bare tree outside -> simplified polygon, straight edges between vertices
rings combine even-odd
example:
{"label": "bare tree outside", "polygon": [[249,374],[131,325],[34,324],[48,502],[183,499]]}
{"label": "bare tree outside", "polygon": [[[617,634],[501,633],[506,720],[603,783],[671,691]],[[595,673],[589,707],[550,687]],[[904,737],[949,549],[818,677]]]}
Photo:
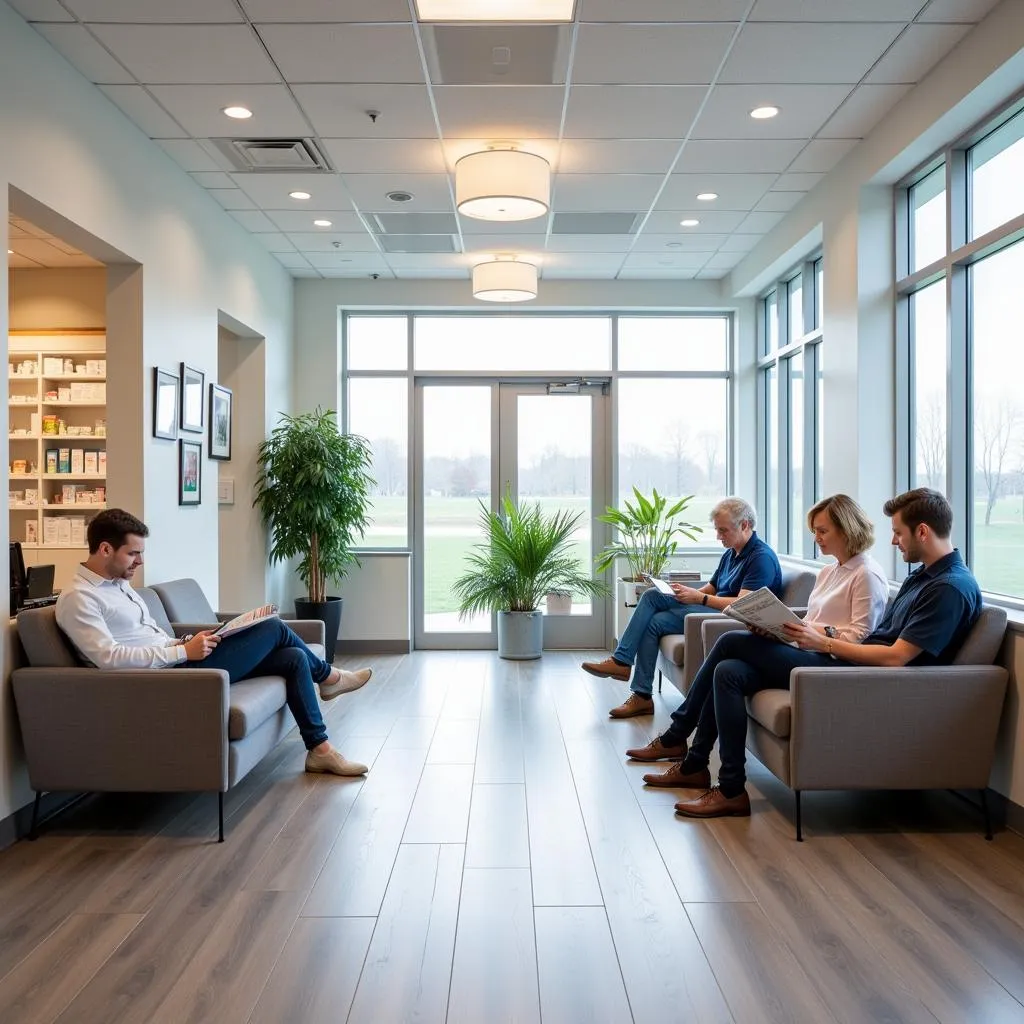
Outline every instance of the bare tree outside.
{"label": "bare tree outside", "polygon": [[986,500],[984,525],[990,526],[993,509],[1004,485],[1003,471],[1020,416],[1020,408],[1017,402],[1005,395],[992,403],[981,403],[981,407],[975,409],[975,455],[976,471],[980,476],[985,489]]}
{"label": "bare tree outside", "polygon": [[925,476],[924,480],[918,479],[917,484],[945,492],[946,460],[947,445],[946,436],[946,411],[944,397],[932,391],[918,405],[918,413],[916,425],[916,440],[918,471],[923,467]]}
{"label": "bare tree outside", "polygon": [[716,485],[716,474],[718,467],[722,437],[718,433],[710,431],[702,431],[698,436],[704,462],[708,488],[714,490]]}

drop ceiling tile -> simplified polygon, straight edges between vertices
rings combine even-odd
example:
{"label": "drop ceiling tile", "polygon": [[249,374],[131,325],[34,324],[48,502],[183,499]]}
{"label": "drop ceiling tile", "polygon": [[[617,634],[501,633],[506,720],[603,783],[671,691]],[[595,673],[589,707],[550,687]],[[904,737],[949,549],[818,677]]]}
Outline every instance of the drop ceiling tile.
{"label": "drop ceiling tile", "polygon": [[822,173],[786,173],[779,177],[773,186],[773,191],[810,191],[826,176]]}
{"label": "drop ceiling tile", "polygon": [[243,192],[239,189],[222,189],[220,190],[208,190],[209,194],[226,210],[256,210],[256,204]]}
{"label": "drop ceiling tile", "polygon": [[817,139],[810,142],[787,169],[793,172],[817,172],[826,173],[832,170],[859,143],[858,139]]}
{"label": "drop ceiling tile", "polygon": [[[644,231],[661,234],[670,234],[684,230],[690,235],[715,234],[728,234],[735,230],[746,214],[740,211],[719,211],[715,209],[697,209],[698,206],[705,207],[704,203],[694,203],[690,209],[651,213],[644,225]],[[701,222],[695,227],[681,229],[681,219],[697,219]],[[706,206],[718,206],[717,202]]]}
{"label": "drop ceiling tile", "polygon": [[56,0],[7,0],[10,6],[27,21],[60,22],[71,22],[76,19]]}
{"label": "drop ceiling tile", "polygon": [[[425,86],[367,85],[314,85],[295,85],[293,92],[319,136],[330,138],[372,138],[405,139],[437,138],[437,131]],[[380,111],[375,123],[367,114],[368,110]]]}
{"label": "drop ceiling tile", "polygon": [[164,0],[65,0],[65,6],[84,22],[141,23],[241,23],[243,19],[234,0],[174,0],[173,4]]}
{"label": "drop ceiling tile", "polygon": [[25,259],[31,260],[46,267],[69,267],[92,266],[96,265],[95,261],[78,252],[68,253],[49,241],[39,238],[27,238],[18,240],[17,247],[18,255]]}
{"label": "drop ceiling tile", "polygon": [[443,136],[449,137],[480,137],[495,140],[515,140],[529,138],[557,136],[565,90],[555,86],[439,86],[434,88],[434,95]]}
{"label": "drop ceiling tile", "polygon": [[527,255],[539,257],[545,250],[545,236],[542,230],[535,229],[533,233],[526,235],[517,235],[512,238],[505,234],[473,235],[464,235],[464,248],[466,253],[474,254],[478,259],[481,253],[500,254],[508,253],[526,256]]}
{"label": "drop ceiling tile", "polygon": [[707,84],[712,81],[734,32],[734,26],[725,24],[649,25],[606,25],[586,24],[579,27],[571,80],[580,84]]}
{"label": "drop ceiling tile", "polygon": [[20,255],[16,252],[12,254],[9,253],[7,263],[8,269],[37,269],[43,267],[44,264]]}
{"label": "drop ceiling tile", "polygon": [[[810,138],[821,128],[852,90],[846,85],[718,85],[713,90],[693,130],[692,139],[746,139],[753,140]],[[767,105],[780,107],[780,114],[773,119],[758,120],[750,117],[750,110]]]}
{"label": "drop ceiling tile", "polygon": [[267,215],[280,231],[288,233],[300,233],[310,231],[313,217],[331,220],[332,224],[331,231],[356,234],[367,230],[356,214],[350,211],[317,210],[313,213],[298,208],[300,204],[298,201],[291,201],[296,208],[291,210],[266,210]]}
{"label": "drop ceiling tile", "polygon": [[676,173],[671,175],[657,203],[658,211],[698,210],[703,204],[696,201],[696,194],[714,191],[720,197],[709,205],[709,211],[749,211],[769,189],[776,185],[776,175],[772,173],[755,174],[743,173],[738,174],[720,173],[688,174]]}
{"label": "drop ceiling tile", "polygon": [[289,173],[255,174],[238,173],[231,175],[236,184],[264,210],[296,210],[296,201],[289,198],[290,191],[305,191],[311,194],[311,199],[303,202],[303,210],[308,212],[310,219],[320,216],[320,211],[350,209],[350,198],[340,176],[335,174]]}
{"label": "drop ceiling tile", "polygon": [[830,119],[819,133],[819,137],[830,138],[864,138],[910,89],[910,85],[860,85]]}
{"label": "drop ceiling tile", "polygon": [[660,266],[656,268],[643,267],[639,268],[626,267],[622,269],[617,276],[619,280],[694,280],[698,271],[694,268],[673,268],[669,266]]}
{"label": "drop ceiling tile", "polygon": [[383,257],[375,251],[358,250],[338,251],[333,250],[327,251],[307,250],[300,248],[304,252],[311,266],[317,269],[343,269],[347,266],[352,265],[352,269],[365,268],[381,271],[389,269]]}
{"label": "drop ceiling tile", "polygon": [[759,234],[766,233],[774,228],[785,216],[785,212],[752,212],[746,217],[737,230],[737,234]]}
{"label": "drop ceiling tile", "polygon": [[219,170],[219,166],[203,149],[198,143],[187,139],[158,139],[157,142],[182,169],[191,172],[213,172]]}
{"label": "drop ceiling tile", "polygon": [[719,252],[712,256],[708,261],[705,267],[705,271],[722,270],[730,270],[737,266],[742,260],[744,256],[744,252]]}
{"label": "drop ceiling tile", "polygon": [[[305,232],[288,232],[288,238],[300,252],[325,255],[330,254],[337,258],[351,253],[378,254],[379,250],[373,238],[366,232],[358,233],[338,233],[328,228],[317,233]],[[314,266],[319,265],[311,260]]]}
{"label": "drop ceiling tile", "polygon": [[762,240],[764,236],[760,234],[740,234],[738,233],[731,236],[720,248],[719,253],[737,253],[742,254],[750,251]]}
{"label": "drop ceiling tile", "polygon": [[465,275],[470,264],[465,255],[460,253],[388,253],[387,261],[393,271],[398,272],[405,270],[445,270],[458,271],[460,276]]}
{"label": "drop ceiling tile", "polygon": [[701,173],[728,172],[741,173],[782,172],[805,145],[803,140],[777,140],[722,140],[718,141],[698,140],[687,144],[676,167],[680,173]]}
{"label": "drop ceiling tile", "polygon": [[385,172],[440,173],[447,172],[444,156],[440,143],[432,139],[322,139],[323,145],[335,168],[342,173],[381,173]]}
{"label": "drop ceiling tile", "polygon": [[409,268],[401,267],[393,270],[395,278],[408,280],[431,279],[457,279],[468,280],[469,274],[467,268],[454,268],[429,270],[416,268]]}
{"label": "drop ceiling tile", "polygon": [[311,268],[309,269],[296,268],[290,270],[290,276],[297,279],[312,278],[321,279],[322,275],[317,271]]}
{"label": "drop ceiling tile", "polygon": [[556,254],[546,257],[541,276],[545,280],[610,280],[615,278],[621,266],[623,259],[621,255],[611,254],[589,254],[583,259]]}
{"label": "drop ceiling tile", "polygon": [[664,272],[672,272],[676,270],[700,270],[713,253],[711,251],[701,252],[641,252],[635,251],[627,256],[623,266],[624,270],[652,269]]}
{"label": "drop ceiling tile", "polygon": [[293,251],[291,252],[283,251],[273,253],[274,257],[285,267],[289,269],[311,269],[309,262],[303,255]]}
{"label": "drop ceiling tile", "polygon": [[[311,127],[284,85],[152,85],[149,90],[159,101],[192,136],[198,138],[258,138],[304,136],[311,134]],[[253,110],[253,117],[244,121],[230,118],[223,114],[223,108],[233,105],[241,105]]]}
{"label": "drop ceiling tile", "polygon": [[260,26],[259,32],[271,55],[286,80],[293,83],[324,83],[343,84],[365,82],[405,84],[423,83],[425,79],[412,25],[375,25],[269,24]]}
{"label": "drop ceiling tile", "polygon": [[1001,0],[933,0],[918,19],[919,22],[958,22],[975,23],[980,22]]}
{"label": "drop ceiling tile", "polygon": [[37,23],[33,27],[88,80],[95,83],[130,83],[134,81],[133,77],[82,25]]}
{"label": "drop ceiling tile", "polygon": [[243,25],[93,25],[92,31],[142,83],[202,84],[207,83],[279,83],[280,76],[250,27]]}
{"label": "drop ceiling tile", "polygon": [[269,252],[273,254],[287,254],[295,252],[295,247],[284,234],[277,232],[258,232],[253,234],[253,238]]}
{"label": "drop ceiling tile", "polygon": [[100,89],[150,138],[184,138],[187,134],[140,85],[101,85]]}
{"label": "drop ceiling tile", "polygon": [[645,252],[671,256],[676,253],[693,252],[708,253],[716,250],[729,237],[724,234],[689,234],[693,229],[679,228],[676,233],[659,234],[644,232],[639,236],[633,249],[634,252]]}
{"label": "drop ceiling tile", "polygon": [[233,210],[229,212],[231,216],[250,232],[265,232],[270,233],[275,231],[275,226],[262,211]]}
{"label": "drop ceiling tile", "polygon": [[750,16],[750,21],[785,22],[907,22],[912,20],[921,8],[922,0],[758,0]]}
{"label": "drop ceiling tile", "polygon": [[721,270],[709,269],[706,267],[695,275],[695,279],[700,280],[722,280],[726,275],[725,271]]}
{"label": "drop ceiling tile", "polygon": [[738,22],[747,11],[749,0],[627,0],[578,0],[580,6],[579,21],[584,22],[687,22],[691,21]]}
{"label": "drop ceiling tile", "polygon": [[[343,181],[356,206],[361,210],[374,211],[443,211],[452,209],[452,195],[447,174],[417,174],[393,172],[385,174],[347,174],[343,176]],[[397,204],[387,198],[387,192],[406,191],[413,195],[413,199],[405,203]]]}
{"label": "drop ceiling tile", "polygon": [[903,83],[918,83],[971,29],[969,25],[950,25],[928,24],[910,26],[872,70],[865,81],[870,84]]}
{"label": "drop ceiling tile", "polygon": [[467,238],[467,245],[469,236],[482,235],[494,235],[498,229],[502,236],[514,236],[542,234],[547,230],[548,216],[544,216],[521,221],[503,223],[498,226],[495,222],[459,215],[458,220],[463,236]]}
{"label": "drop ceiling tile", "polygon": [[557,160],[557,170],[563,173],[596,173],[603,174],[650,173],[664,174],[668,171],[679,148],[679,143],[673,140],[647,140],[619,141],[564,139]]}
{"label": "drop ceiling tile", "polygon": [[342,22],[410,22],[408,0],[345,0],[344,4],[335,0],[289,0],[288,4],[277,0],[241,0],[242,6],[254,23],[279,22],[312,22],[319,23]]}
{"label": "drop ceiling tile", "polygon": [[547,251],[558,253],[579,253],[582,260],[589,254],[596,253],[624,253],[629,250],[636,236],[632,234],[608,235],[580,235],[551,233],[547,241]]}
{"label": "drop ceiling tile", "polygon": [[195,172],[190,175],[197,184],[206,189],[224,189],[235,188],[234,183],[227,173],[219,171],[209,171],[205,172]]}
{"label": "drop ceiling tile", "polygon": [[591,139],[657,139],[682,140],[690,128],[706,92],[706,88],[691,86],[574,86],[570,89],[564,134],[568,138]]}
{"label": "drop ceiling tile", "polygon": [[754,212],[774,213],[779,212],[787,212],[795,207],[805,197],[806,193],[793,191],[773,191],[765,195],[754,208]]}
{"label": "drop ceiling tile", "polygon": [[821,83],[857,83],[896,37],[903,26],[899,24],[756,23],[744,26],[719,79],[723,83]]}
{"label": "drop ceiling tile", "polygon": [[553,204],[556,211],[625,211],[646,212],[663,180],[663,175],[650,175],[558,174],[555,179]]}

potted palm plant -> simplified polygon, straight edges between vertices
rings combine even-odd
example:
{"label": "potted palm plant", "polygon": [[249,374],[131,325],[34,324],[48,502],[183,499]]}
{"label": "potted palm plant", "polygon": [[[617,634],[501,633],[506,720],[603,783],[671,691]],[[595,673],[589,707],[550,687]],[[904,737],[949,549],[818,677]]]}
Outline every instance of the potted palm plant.
{"label": "potted palm plant", "polygon": [[551,591],[564,590],[596,597],[607,594],[606,586],[585,573],[581,561],[570,552],[572,537],[583,515],[562,511],[545,513],[538,504],[517,505],[506,493],[497,512],[490,510],[481,502],[480,522],[487,539],[474,547],[466,557],[469,569],[452,585],[460,604],[460,617],[482,612],[498,612],[498,654],[503,658],[519,660],[539,659],[543,648],[543,613],[538,610],[542,599]]}
{"label": "potted palm plant", "polygon": [[368,527],[369,491],[375,482],[368,472],[373,460],[369,441],[357,435],[340,432],[334,411],[317,408],[314,412],[282,417],[280,423],[260,446],[254,504],[270,534],[270,563],[299,558],[297,572],[308,591],[308,600],[295,599],[297,617],[324,620],[328,661],[333,661],[341,620],[342,598],[327,594],[328,581],[343,579],[352,565],[359,563],[351,548]]}

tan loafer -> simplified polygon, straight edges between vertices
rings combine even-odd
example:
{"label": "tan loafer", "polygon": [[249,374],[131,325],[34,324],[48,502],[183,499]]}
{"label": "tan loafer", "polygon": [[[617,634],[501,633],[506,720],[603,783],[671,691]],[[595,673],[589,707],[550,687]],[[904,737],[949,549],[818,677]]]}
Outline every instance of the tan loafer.
{"label": "tan loafer", "polygon": [[657,737],[646,746],[641,748],[628,749],[625,754],[630,758],[637,761],[651,762],[661,760],[682,760],[686,756],[688,748],[685,740],[678,746],[667,746],[663,744],[661,737]]}
{"label": "tan loafer", "polygon": [[623,704],[610,710],[608,715],[613,718],[625,718],[654,713],[654,704],[652,699],[636,693],[632,693]]}
{"label": "tan loafer", "polygon": [[372,675],[372,669],[366,668],[351,672],[337,668],[332,668],[331,673],[326,680],[318,684],[321,698],[324,702],[332,700],[341,695],[359,689],[367,683]]}
{"label": "tan loafer", "polygon": [[698,818],[706,818],[726,816],[750,816],[751,810],[749,796],[745,790],[736,797],[727,798],[718,786],[709,789],[699,797],[693,800],[676,803],[675,808],[676,813],[683,816]]}
{"label": "tan loafer", "polygon": [[624,682],[628,682],[632,672],[632,666],[620,664],[612,656],[598,662],[583,662],[581,668],[590,674],[602,678],[612,678]]}
{"label": "tan loafer", "polygon": [[359,776],[367,773],[368,767],[358,762],[350,761],[334,748],[330,747],[326,752],[320,753],[308,750],[305,761],[305,771],[311,773],[320,773],[333,774],[341,776]]}
{"label": "tan loafer", "polygon": [[647,786],[670,788],[684,788],[706,790],[711,787],[710,772],[707,768],[690,773],[686,773],[681,770],[681,764],[674,764],[662,773],[651,773],[643,775],[643,780]]}

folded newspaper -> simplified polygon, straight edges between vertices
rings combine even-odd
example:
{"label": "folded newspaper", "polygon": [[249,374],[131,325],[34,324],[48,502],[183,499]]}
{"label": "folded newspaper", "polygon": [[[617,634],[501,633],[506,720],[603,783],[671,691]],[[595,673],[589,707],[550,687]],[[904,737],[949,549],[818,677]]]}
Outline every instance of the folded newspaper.
{"label": "folded newspaper", "polygon": [[266,604],[241,614],[222,624],[218,629],[214,631],[214,635],[221,637],[226,637],[245,630],[268,618],[277,616],[279,611],[278,606],[274,604]]}
{"label": "folded newspaper", "polygon": [[781,627],[786,623],[800,623],[801,619],[790,609],[783,604],[768,588],[765,587],[737,599],[724,609],[724,614],[745,624],[763,630],[782,642],[792,643]]}

